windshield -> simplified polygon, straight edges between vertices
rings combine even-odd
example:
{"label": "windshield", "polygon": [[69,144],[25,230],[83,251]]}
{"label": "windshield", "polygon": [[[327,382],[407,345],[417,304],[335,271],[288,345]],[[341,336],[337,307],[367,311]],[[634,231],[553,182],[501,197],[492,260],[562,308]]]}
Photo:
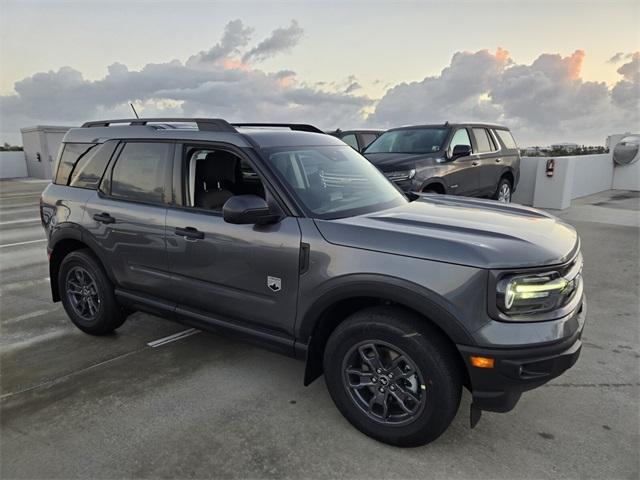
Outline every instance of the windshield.
{"label": "windshield", "polygon": [[410,128],[412,129],[387,131],[370,144],[365,153],[394,153],[423,154],[435,152],[441,150],[449,132],[449,128]]}
{"label": "windshield", "polygon": [[398,206],[408,201],[400,191],[392,184],[370,163],[350,146],[319,146],[267,149],[269,162],[310,214],[316,218],[331,219],[363,214]]}

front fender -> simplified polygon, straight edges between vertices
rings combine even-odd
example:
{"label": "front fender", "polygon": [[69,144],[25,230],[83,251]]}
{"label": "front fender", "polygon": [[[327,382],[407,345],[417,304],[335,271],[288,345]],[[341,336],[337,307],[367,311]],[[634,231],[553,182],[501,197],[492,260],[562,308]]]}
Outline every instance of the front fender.
{"label": "front fender", "polygon": [[373,274],[352,274],[331,279],[323,284],[315,300],[304,310],[297,323],[296,338],[303,343],[307,343],[323,313],[330,307],[338,302],[352,298],[365,297],[374,297],[390,301],[414,310],[423,315],[437,326],[455,343],[474,344],[471,334],[464,327],[450,312],[456,310],[446,299],[434,292],[420,285],[400,278]]}

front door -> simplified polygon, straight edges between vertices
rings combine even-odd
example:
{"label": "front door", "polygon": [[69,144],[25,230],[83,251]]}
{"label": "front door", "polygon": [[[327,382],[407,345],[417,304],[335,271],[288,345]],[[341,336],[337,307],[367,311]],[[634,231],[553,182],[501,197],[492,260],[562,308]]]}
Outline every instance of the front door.
{"label": "front door", "polygon": [[277,333],[291,334],[295,320],[297,297],[301,235],[297,219],[293,217],[284,217],[279,223],[268,225],[236,225],[225,222],[222,216],[222,206],[231,195],[252,194],[264,196],[271,202],[269,190],[250,163],[237,152],[211,146],[184,146],[176,164],[182,172],[178,190],[182,192],[175,207],[169,209],[167,216],[167,243],[169,263],[178,308],[198,314],[239,324],[246,323]]}

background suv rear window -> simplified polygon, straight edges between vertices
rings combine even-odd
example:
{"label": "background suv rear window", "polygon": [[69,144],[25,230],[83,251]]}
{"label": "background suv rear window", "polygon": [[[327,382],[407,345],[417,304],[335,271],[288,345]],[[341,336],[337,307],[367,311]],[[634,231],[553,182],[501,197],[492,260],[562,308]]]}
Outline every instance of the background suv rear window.
{"label": "background suv rear window", "polygon": [[507,149],[517,149],[517,145],[512,135],[509,131],[505,130],[495,130],[495,132],[498,136]]}
{"label": "background suv rear window", "polygon": [[488,152],[494,151],[495,149],[492,142],[489,137],[487,131],[483,128],[473,128],[473,133],[476,140],[477,145],[479,153]]}

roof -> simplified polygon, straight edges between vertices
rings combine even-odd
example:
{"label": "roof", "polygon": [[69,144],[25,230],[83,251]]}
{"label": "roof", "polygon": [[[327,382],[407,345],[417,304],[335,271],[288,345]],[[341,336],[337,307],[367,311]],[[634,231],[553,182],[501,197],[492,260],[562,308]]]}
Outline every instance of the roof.
{"label": "roof", "polygon": [[447,127],[454,128],[458,127],[485,128],[490,128],[508,130],[510,129],[507,126],[496,124],[487,123],[469,122],[451,123],[447,122],[445,123],[433,124],[411,125],[407,125],[399,127],[392,128],[387,131],[390,131],[412,129],[429,128],[440,128]]}
{"label": "roof", "polygon": [[125,119],[88,122],[81,127],[70,129],[64,139],[65,142],[84,143],[101,143],[110,139],[153,139],[198,142],[214,141],[228,143],[241,148],[245,148],[257,146],[261,148],[287,146],[344,145],[340,140],[325,134],[315,127],[305,124],[243,123],[231,124],[221,119],[167,118],[155,118],[151,119]]}
{"label": "roof", "polygon": [[70,126],[55,126],[39,125],[34,126],[24,127],[20,129],[21,133],[26,133],[35,131],[54,132],[65,132],[75,127]]}

